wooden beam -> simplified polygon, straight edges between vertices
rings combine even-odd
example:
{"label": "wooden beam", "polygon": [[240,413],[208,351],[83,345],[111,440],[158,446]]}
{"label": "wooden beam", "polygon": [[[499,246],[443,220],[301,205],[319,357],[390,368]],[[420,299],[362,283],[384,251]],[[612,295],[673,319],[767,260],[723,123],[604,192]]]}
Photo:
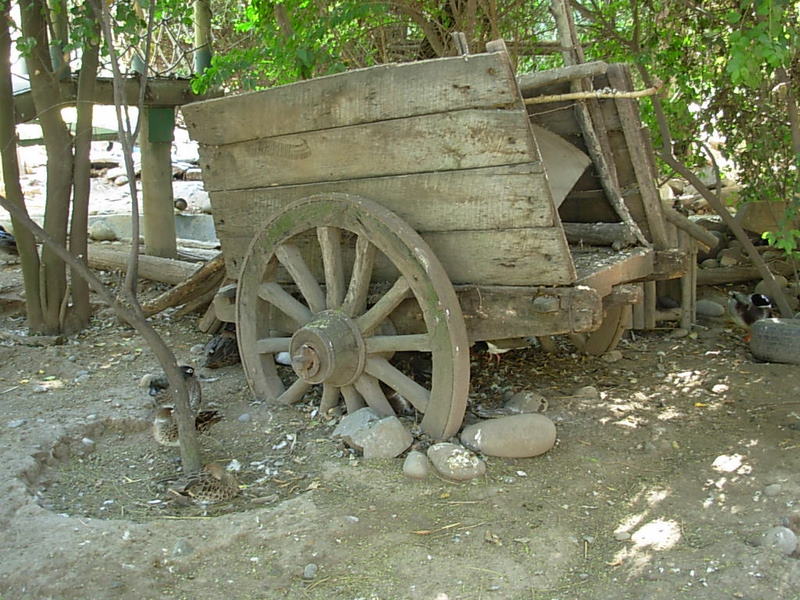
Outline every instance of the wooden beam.
{"label": "wooden beam", "polygon": [[[190,79],[148,79],[145,94],[145,106],[158,106],[163,107],[178,106],[215,97],[222,95],[219,91],[211,92],[201,95],[196,95],[192,92]],[[17,124],[31,121],[37,117],[30,91],[14,94],[14,104],[15,120]],[[113,80],[109,78],[98,78],[96,82],[92,100],[96,104],[110,106],[114,104],[113,95]],[[123,99],[126,104],[133,106],[138,104],[140,81],[137,77],[125,79],[124,86]],[[77,76],[60,82],[60,86],[63,102],[69,104],[74,102],[77,98]]]}
{"label": "wooden beam", "polygon": [[710,249],[715,248],[719,243],[720,239],[713,235],[706,229],[690,220],[686,217],[673,209],[668,207],[664,207],[663,211],[665,219]]}
{"label": "wooden beam", "polygon": [[[660,197],[654,182],[655,174],[651,173],[648,161],[644,154],[646,147],[642,139],[643,132],[637,104],[632,99],[618,98],[614,100],[617,107],[625,138],[628,151],[633,168],[654,248],[658,250],[667,248],[668,244]],[[626,65],[620,64],[609,65],[608,78],[612,88],[623,91],[631,91],[633,87]]]}
{"label": "wooden beam", "polygon": [[545,86],[588,77],[592,77],[605,74],[608,68],[608,63],[601,61],[596,61],[536,72],[517,75],[518,84],[522,93],[523,97],[529,97],[534,95],[536,90]]}
{"label": "wooden beam", "polygon": [[582,223],[564,222],[563,225],[566,236],[569,243],[602,246],[609,246],[616,245],[620,247],[629,246],[635,244],[636,240],[628,227],[623,223]]}

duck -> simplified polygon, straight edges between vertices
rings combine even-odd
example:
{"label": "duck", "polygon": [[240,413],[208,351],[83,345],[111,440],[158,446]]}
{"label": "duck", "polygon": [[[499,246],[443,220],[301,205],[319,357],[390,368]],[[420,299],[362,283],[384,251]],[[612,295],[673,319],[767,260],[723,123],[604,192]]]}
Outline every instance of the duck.
{"label": "duck", "polygon": [[0,224],[0,249],[7,254],[18,255],[18,250],[16,240],[13,234],[9,232]]}
{"label": "duck", "polygon": [[[181,365],[179,368],[186,382],[189,394],[189,404],[191,409],[195,414],[199,413],[202,403],[202,393],[199,380],[195,374],[195,369],[188,365]],[[166,375],[162,375],[150,379],[149,386],[149,394],[152,398],[153,403],[156,407],[167,406],[174,406],[174,400],[169,389],[169,383]]]}
{"label": "duck", "polygon": [[[169,407],[162,407],[156,411],[152,426],[152,433],[155,440],[162,445],[172,447],[180,446],[177,421],[175,420],[173,408]],[[206,410],[199,412],[195,418],[195,427],[198,432],[206,432],[213,424],[222,420],[222,416],[217,410]]]}
{"label": "duck", "polygon": [[238,347],[235,329],[226,328],[211,339],[204,347],[203,352],[205,359],[203,365],[205,368],[215,369],[236,364],[241,362]]}
{"label": "duck", "polygon": [[[760,293],[747,294],[735,291],[729,291],[728,310],[734,322],[740,327],[749,331],[752,326],[756,321],[767,318],[773,317],[775,308],[772,299],[765,295]],[[749,334],[745,338],[749,338]]]}
{"label": "duck", "polygon": [[227,471],[217,462],[206,464],[200,472],[191,476],[175,487],[168,488],[168,492],[175,501],[180,504],[188,504],[193,503],[203,505],[214,504],[229,501],[239,494],[239,486],[236,477]]}

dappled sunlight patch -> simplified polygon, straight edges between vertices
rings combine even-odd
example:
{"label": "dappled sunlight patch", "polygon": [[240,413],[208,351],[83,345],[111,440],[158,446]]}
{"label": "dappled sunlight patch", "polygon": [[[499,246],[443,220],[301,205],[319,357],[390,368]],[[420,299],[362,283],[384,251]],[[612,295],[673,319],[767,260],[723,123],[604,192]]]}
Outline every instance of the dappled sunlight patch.
{"label": "dappled sunlight patch", "polygon": [[712,469],[721,473],[729,473],[746,474],[752,471],[751,465],[745,464],[745,457],[737,453],[736,454],[726,455],[718,455],[712,463]]}
{"label": "dappled sunlight patch", "polygon": [[643,525],[631,535],[631,539],[637,548],[650,548],[658,551],[667,550],[675,546],[681,538],[680,526],[678,522],[673,520],[655,519]]}

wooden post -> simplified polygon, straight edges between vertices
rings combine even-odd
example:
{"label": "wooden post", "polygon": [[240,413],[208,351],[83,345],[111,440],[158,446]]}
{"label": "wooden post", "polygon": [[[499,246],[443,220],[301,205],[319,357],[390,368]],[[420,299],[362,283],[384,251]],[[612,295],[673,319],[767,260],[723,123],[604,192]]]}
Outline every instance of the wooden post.
{"label": "wooden post", "polygon": [[195,46],[193,66],[195,74],[201,74],[204,70],[210,66],[212,53],[210,43],[211,17],[210,0],[195,0],[194,5],[194,40]]}
{"label": "wooden post", "polygon": [[173,138],[174,118],[174,108],[158,108],[150,107],[144,109],[140,119],[141,176],[142,180],[143,229],[145,242],[145,254],[174,259],[177,254],[172,184],[171,143]]}

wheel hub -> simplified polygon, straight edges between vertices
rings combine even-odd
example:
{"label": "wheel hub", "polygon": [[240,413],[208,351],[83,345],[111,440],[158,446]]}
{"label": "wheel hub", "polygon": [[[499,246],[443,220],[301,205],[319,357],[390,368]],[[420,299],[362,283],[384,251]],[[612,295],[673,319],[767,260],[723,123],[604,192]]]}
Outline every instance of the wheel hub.
{"label": "wheel hub", "polygon": [[296,374],[305,381],[312,384],[325,383],[341,386],[352,384],[361,374],[365,363],[365,347],[363,339],[353,320],[338,310],[326,310],[317,314],[314,319],[294,333],[290,346],[290,352],[292,367]]}

